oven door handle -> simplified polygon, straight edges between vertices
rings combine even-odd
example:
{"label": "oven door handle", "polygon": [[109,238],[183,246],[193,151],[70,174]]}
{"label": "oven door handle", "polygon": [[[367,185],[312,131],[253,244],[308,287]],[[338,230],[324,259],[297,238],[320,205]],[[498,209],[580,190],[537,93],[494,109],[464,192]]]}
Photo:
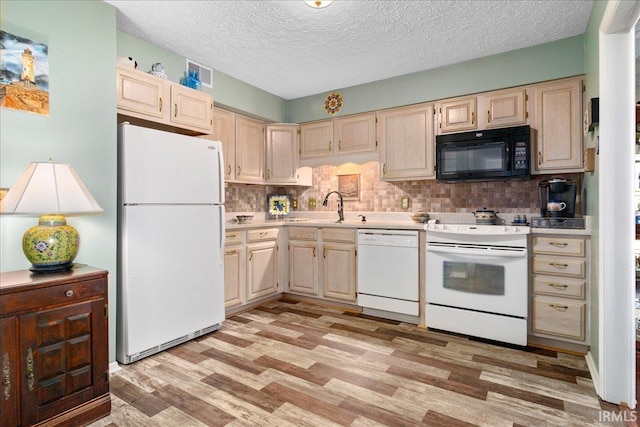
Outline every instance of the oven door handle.
{"label": "oven door handle", "polygon": [[487,248],[483,249],[475,248],[465,248],[445,246],[434,246],[427,244],[426,247],[427,252],[443,253],[463,255],[488,257],[513,258],[523,258],[527,256],[527,249],[507,249]]}

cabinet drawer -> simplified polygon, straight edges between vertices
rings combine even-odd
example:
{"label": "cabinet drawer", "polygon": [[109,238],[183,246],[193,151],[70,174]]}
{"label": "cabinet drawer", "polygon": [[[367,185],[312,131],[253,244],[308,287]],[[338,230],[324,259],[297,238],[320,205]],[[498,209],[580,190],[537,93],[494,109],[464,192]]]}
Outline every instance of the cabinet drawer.
{"label": "cabinet drawer", "polygon": [[322,228],[323,237],[323,241],[341,242],[350,243],[355,243],[355,230],[351,229],[337,228]]}
{"label": "cabinet drawer", "polygon": [[536,297],[533,304],[533,332],[552,335],[579,340],[585,340],[585,303],[567,300],[553,299],[548,299]]}
{"label": "cabinet drawer", "polygon": [[232,231],[226,231],[225,234],[225,245],[229,245],[242,243],[243,231],[239,230],[236,230]]}
{"label": "cabinet drawer", "polygon": [[546,274],[566,276],[571,276],[583,278],[585,277],[586,263],[585,259],[577,258],[533,256],[533,272]]}
{"label": "cabinet drawer", "polygon": [[574,256],[585,256],[585,239],[576,239],[557,237],[533,237],[533,252],[539,254],[567,255]]}
{"label": "cabinet drawer", "polygon": [[253,242],[271,240],[277,240],[278,236],[279,230],[278,228],[267,228],[269,229],[250,230],[247,232],[247,236],[248,242]]}
{"label": "cabinet drawer", "polygon": [[584,280],[578,280],[567,278],[562,278],[546,276],[535,276],[534,279],[533,289],[536,294],[550,295],[575,298],[584,299],[585,295],[586,284]]}
{"label": "cabinet drawer", "polygon": [[93,279],[95,280],[82,281],[66,284],[31,290],[27,290],[20,292],[5,294],[0,300],[0,311],[5,314],[42,308],[63,303],[67,304],[97,296],[102,296],[105,292],[105,281],[101,279]]}
{"label": "cabinet drawer", "polygon": [[288,229],[289,239],[294,240],[304,240],[317,241],[317,229],[308,227],[291,227]]}

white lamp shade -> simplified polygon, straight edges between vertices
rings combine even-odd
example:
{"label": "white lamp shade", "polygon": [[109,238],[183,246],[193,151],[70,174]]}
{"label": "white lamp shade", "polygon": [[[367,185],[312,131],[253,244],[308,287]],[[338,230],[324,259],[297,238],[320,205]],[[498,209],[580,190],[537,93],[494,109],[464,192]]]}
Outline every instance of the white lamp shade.
{"label": "white lamp shade", "polygon": [[26,169],[0,202],[0,214],[74,214],[103,212],[103,210],[94,198],[70,165],[50,162],[33,162]]}

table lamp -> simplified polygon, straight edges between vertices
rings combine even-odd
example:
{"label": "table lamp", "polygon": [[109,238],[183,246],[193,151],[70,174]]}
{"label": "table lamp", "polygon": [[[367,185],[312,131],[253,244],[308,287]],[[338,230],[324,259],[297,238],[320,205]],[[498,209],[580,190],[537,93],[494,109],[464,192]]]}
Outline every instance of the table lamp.
{"label": "table lamp", "polygon": [[38,224],[25,232],[22,243],[24,254],[32,264],[31,271],[35,273],[49,273],[69,270],[72,266],[80,243],[78,232],[67,224],[63,214],[78,214],[104,212],[70,165],[51,162],[32,162],[0,201],[0,214],[34,214],[41,215]]}

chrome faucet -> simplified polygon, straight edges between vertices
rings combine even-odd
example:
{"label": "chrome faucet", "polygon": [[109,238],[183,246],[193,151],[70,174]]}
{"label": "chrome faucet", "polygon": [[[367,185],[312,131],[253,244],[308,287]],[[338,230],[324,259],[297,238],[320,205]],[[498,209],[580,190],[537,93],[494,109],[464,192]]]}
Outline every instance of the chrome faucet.
{"label": "chrome faucet", "polygon": [[344,219],[343,208],[343,196],[340,192],[336,191],[330,191],[326,196],[322,204],[323,206],[327,206],[329,197],[332,193],[336,193],[339,197],[338,208],[339,221],[335,221],[340,223],[345,220]]}

